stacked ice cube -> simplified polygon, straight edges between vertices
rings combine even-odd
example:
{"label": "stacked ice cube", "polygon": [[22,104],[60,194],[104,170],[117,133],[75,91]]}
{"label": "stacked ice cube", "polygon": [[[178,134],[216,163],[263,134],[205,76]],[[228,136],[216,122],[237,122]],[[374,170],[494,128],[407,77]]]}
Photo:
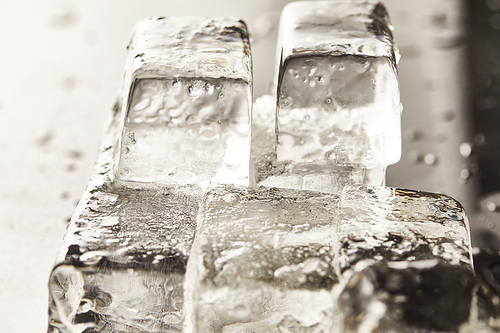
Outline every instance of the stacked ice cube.
{"label": "stacked ice cube", "polygon": [[[252,127],[251,154],[248,149],[248,118],[251,107],[251,69],[248,39],[243,22],[232,19],[152,18],[139,22],[129,48],[129,61],[125,77],[124,102],[114,116],[104,140],[95,175],[70,224],[64,245],[50,279],[50,332],[398,332],[457,331],[466,324],[473,301],[474,280],[467,218],[460,204],[447,196],[366,184],[384,184],[386,166],[397,161],[400,154],[400,106],[396,72],[396,52],[386,9],[378,1],[304,1],[288,5],[282,13],[275,97],[266,96],[256,101]],[[251,182],[265,186],[248,187],[249,171]],[[249,154],[253,166],[248,170]]]}
{"label": "stacked ice cube", "polygon": [[[395,65],[396,52],[385,8],[376,1],[317,1],[293,3],[284,8],[281,25],[276,99],[266,96],[256,101],[252,130],[253,182],[282,188],[260,187],[222,187],[208,191],[200,208],[197,233],[191,255],[186,278],[186,332],[410,332],[457,331],[469,318],[474,284],[468,223],[462,207],[453,199],[442,195],[384,187],[355,185],[365,183],[384,183],[384,169],[400,157],[400,106]],[[275,117],[271,113],[277,105]]]}
{"label": "stacked ice cube", "polygon": [[249,148],[248,143],[249,130],[248,123],[251,111],[251,56],[245,23],[236,19],[204,19],[184,17],[166,18],[158,17],[143,20],[136,28],[129,49],[129,61],[126,74],[124,96],[131,96],[122,107],[124,129],[122,133],[119,163],[117,176],[120,181],[152,182],[166,184],[201,184],[206,186],[215,179],[220,182],[244,184],[248,183]]}
{"label": "stacked ice cube", "polygon": [[[401,109],[396,69],[397,51],[392,38],[392,30],[385,7],[377,1],[311,1],[290,3],[282,12],[277,54],[276,97],[275,105],[256,109],[254,128],[255,137],[275,130],[275,134],[273,145],[262,145],[257,138],[252,146],[253,180],[256,184],[338,192],[345,185],[353,182],[380,185],[385,184],[385,168],[399,160],[401,152],[400,117]],[[276,105],[274,116],[269,115]]]}
{"label": "stacked ice cube", "polygon": [[117,108],[103,140],[95,174],[84,196],[71,219],[65,239],[49,281],[49,332],[178,332],[182,328],[183,283],[187,260],[195,232],[196,218],[204,187],[220,181],[248,184],[248,126],[251,102],[251,63],[248,37],[244,22],[231,18],[209,19],[154,17],[137,23],[130,46],[124,84],[124,101]]}

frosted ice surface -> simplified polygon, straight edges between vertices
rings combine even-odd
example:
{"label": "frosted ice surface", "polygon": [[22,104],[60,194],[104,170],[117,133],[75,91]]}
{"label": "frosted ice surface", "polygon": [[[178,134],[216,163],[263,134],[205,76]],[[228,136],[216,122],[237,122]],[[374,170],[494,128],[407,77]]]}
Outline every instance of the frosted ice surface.
{"label": "frosted ice surface", "polygon": [[462,207],[452,198],[442,195],[385,187],[350,186],[345,188],[341,196],[340,250],[338,263],[344,282],[338,301],[339,321],[345,332],[413,332],[417,330],[430,331],[457,331],[459,325],[467,321],[470,312],[474,280],[467,218]]}
{"label": "frosted ice surface", "polygon": [[252,188],[221,187],[209,191],[204,200],[198,220],[199,225],[186,276],[186,332],[272,332],[276,331],[327,332],[331,326],[333,304],[330,293],[332,286],[338,281],[333,267],[335,239],[337,230],[338,196],[323,193],[260,187]]}
{"label": "frosted ice surface", "polygon": [[[277,56],[279,70],[276,76],[277,91],[273,119],[266,116],[265,122],[276,122],[271,126],[265,126],[259,130],[267,133],[270,127],[276,131],[271,149],[260,151],[257,143],[252,146],[253,179],[255,183],[276,186],[274,179],[264,182],[269,177],[280,176],[285,172],[302,182],[300,174],[334,174],[341,166],[357,170],[352,176],[351,183],[383,184],[385,180],[385,167],[398,161],[401,153],[400,115],[401,109],[396,69],[397,51],[392,38],[392,32],[385,7],[376,1],[357,2],[347,1],[310,1],[292,3],[286,6],[282,13]],[[336,191],[341,185],[330,185],[332,193]],[[318,189],[302,185],[297,188]],[[254,116],[254,121],[261,121],[258,116]],[[343,177],[333,177],[338,182]],[[288,184],[288,179],[285,187],[296,187]],[[253,128],[262,126],[256,123]]]}
{"label": "frosted ice surface", "polygon": [[124,91],[124,96],[129,96],[123,105],[124,125],[117,176],[121,181],[152,182],[167,184],[199,184],[213,182],[247,184],[249,159],[249,119],[251,111],[251,60],[248,37],[245,24],[234,18],[206,19],[186,18],[151,18],[141,21],[137,24],[129,50],[129,61],[125,77],[125,85],[131,88]]}

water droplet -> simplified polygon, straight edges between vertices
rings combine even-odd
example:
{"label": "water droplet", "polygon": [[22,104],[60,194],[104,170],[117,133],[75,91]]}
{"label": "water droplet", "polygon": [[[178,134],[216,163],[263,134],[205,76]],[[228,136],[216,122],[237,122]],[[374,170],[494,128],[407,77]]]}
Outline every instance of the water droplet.
{"label": "water droplet", "polygon": [[62,84],[63,88],[67,89],[71,89],[75,87],[77,83],[77,79],[73,76],[68,76],[63,79]]}
{"label": "water droplet", "polygon": [[424,133],[422,131],[415,129],[408,129],[403,135],[403,139],[406,141],[410,142],[414,141],[418,141],[424,137]]}
{"label": "water droplet", "polygon": [[186,124],[189,124],[187,125],[191,124],[196,123],[197,119],[196,115],[189,115],[186,119]]}
{"label": "water droplet", "polygon": [[419,152],[415,151],[409,151],[407,155],[407,160],[411,163],[416,163],[414,164],[421,162],[423,158],[421,154]]}
{"label": "water droplet", "polygon": [[485,142],[485,135],[481,133],[477,133],[474,137],[474,141],[476,145],[483,145]]}
{"label": "water droplet", "polygon": [[426,165],[432,166],[437,164],[438,163],[438,159],[437,158],[434,154],[428,153],[424,155],[423,160]]}
{"label": "water droplet", "polygon": [[310,115],[305,115],[304,118],[304,120],[310,120]]}
{"label": "water droplet", "polygon": [[218,98],[219,99],[220,99],[224,98],[224,94],[223,93],[219,93]]}
{"label": "water droplet", "polygon": [[486,207],[488,211],[493,212],[500,212],[500,206],[496,204],[496,203],[492,201],[488,201],[486,204]]}
{"label": "water droplet", "polygon": [[460,144],[459,149],[460,153],[463,158],[468,158],[471,156],[473,149],[472,144],[468,142],[464,142]]}
{"label": "water droplet", "polygon": [[488,110],[492,109],[496,107],[498,103],[497,102],[497,98],[494,96],[487,96],[485,97],[484,97],[477,99],[476,104],[477,108],[481,110]]}
{"label": "water droplet", "polygon": [[292,105],[293,101],[293,99],[289,96],[287,97],[281,98],[280,101],[280,106],[283,107],[287,107]]}
{"label": "water droplet", "polygon": [[436,141],[439,143],[443,143],[447,141],[448,139],[447,135],[444,133],[438,133],[436,136]]}
{"label": "water droplet", "polygon": [[317,69],[317,67],[315,66],[311,66],[313,67],[310,67],[307,74],[309,75],[307,76],[312,76],[316,73]]}
{"label": "water droplet", "polygon": [[213,94],[214,90],[214,85],[209,82],[208,82],[204,85],[204,89],[207,94]]}
{"label": "water droplet", "polygon": [[178,87],[180,86],[180,82],[176,79],[175,78],[172,82],[172,86],[174,87]]}
{"label": "water droplet", "polygon": [[496,11],[500,9],[500,0],[486,0],[486,3],[489,9],[493,11]]}
{"label": "water droplet", "polygon": [[323,76],[317,76],[316,79],[317,80],[319,84],[324,84],[325,82],[325,80]]}
{"label": "water droplet", "polygon": [[202,91],[202,90],[201,86],[199,82],[197,82],[193,84],[188,86],[188,92],[189,96],[193,97],[197,97],[201,95]]}
{"label": "water droplet", "polygon": [[454,112],[450,110],[444,112],[443,113],[442,111],[440,119],[443,121],[449,122],[455,119],[456,116]]}
{"label": "water droplet", "polygon": [[332,103],[332,99],[330,98],[328,98],[325,100],[326,104],[331,104]]}
{"label": "water droplet", "polygon": [[460,172],[459,174],[459,178],[458,180],[459,184],[464,185],[466,185],[472,177],[473,175],[472,171],[467,168],[463,168]]}

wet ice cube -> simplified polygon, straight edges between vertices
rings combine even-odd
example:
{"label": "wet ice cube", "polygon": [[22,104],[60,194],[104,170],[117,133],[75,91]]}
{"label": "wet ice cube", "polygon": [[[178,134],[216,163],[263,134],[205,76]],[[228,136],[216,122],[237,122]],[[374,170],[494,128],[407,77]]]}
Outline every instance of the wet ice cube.
{"label": "wet ice cube", "polygon": [[366,259],[385,261],[438,259],[456,265],[463,265],[470,266],[472,262],[468,219],[461,205],[454,199],[444,195],[386,187],[356,186],[349,186],[344,189],[341,196],[341,218],[340,231],[342,246],[342,262],[343,268],[353,266],[359,261]]}
{"label": "wet ice cube", "polygon": [[385,187],[349,186],[341,194],[339,238],[340,248],[338,265],[343,283],[338,301],[339,321],[344,327],[340,331],[351,332],[411,332],[419,330],[430,331],[456,331],[458,325],[466,321],[471,308],[472,291],[474,282],[468,222],[464,210],[458,202],[447,196],[416,191]]}
{"label": "wet ice cube", "polygon": [[186,279],[186,332],[225,332],[248,331],[268,332],[284,329],[313,332],[330,331],[333,305],[330,292],[337,279],[333,267],[335,238],[337,223],[338,196],[314,192],[260,187],[256,188],[244,188],[226,187],[210,190],[204,199],[198,221],[197,235],[190,257]]}
{"label": "wet ice cube", "polygon": [[427,267],[420,262],[414,262],[414,267],[410,264],[402,267],[380,264],[371,265],[355,273],[350,278],[337,303],[339,320],[337,331],[347,333],[366,332],[457,332],[460,325],[467,321],[469,317],[474,281],[474,274],[470,267],[459,266],[434,262],[429,263]]}
{"label": "wet ice cube", "polygon": [[187,259],[195,231],[195,218],[202,192],[195,188],[163,188],[137,189],[113,187],[107,190],[97,190],[90,192],[69,226],[65,241],[49,281],[50,310],[49,332],[126,331],[132,329],[143,332],[167,332],[179,330],[182,325],[183,285]]}
{"label": "wet ice cube", "polygon": [[277,138],[276,157],[278,161],[290,161],[297,164],[342,165],[358,166],[368,169],[389,165],[398,162],[401,153],[400,116],[401,110],[396,67],[396,49],[393,43],[391,28],[385,8],[377,1],[356,2],[342,1],[310,1],[288,4],[282,12],[278,52],[279,60],[279,71],[277,75],[277,98],[276,121]]}
{"label": "wet ice cube", "polygon": [[129,49],[129,63],[126,71],[124,96],[128,96],[122,107],[124,126],[121,138],[121,147],[117,176],[120,181],[151,182],[167,184],[199,184],[211,182],[247,184],[249,159],[248,128],[251,105],[251,63],[248,37],[245,24],[233,18],[207,19],[183,17],[177,18],[148,18],[137,24]]}

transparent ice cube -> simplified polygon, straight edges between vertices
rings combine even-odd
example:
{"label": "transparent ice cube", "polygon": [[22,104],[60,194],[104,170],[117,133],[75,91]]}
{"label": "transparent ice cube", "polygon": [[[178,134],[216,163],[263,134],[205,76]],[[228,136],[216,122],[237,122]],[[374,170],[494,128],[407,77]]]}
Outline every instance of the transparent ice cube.
{"label": "transparent ice cube", "polygon": [[347,186],[341,194],[341,206],[342,214],[340,228],[342,254],[341,259],[342,269],[353,266],[358,262],[366,259],[384,261],[406,261],[439,259],[454,265],[465,265],[471,267],[472,259],[469,227],[467,217],[461,205],[454,199],[444,195],[387,187],[355,186]]}
{"label": "transparent ice cube", "polygon": [[247,184],[249,159],[249,119],[251,111],[251,63],[248,36],[244,22],[231,18],[209,19],[183,17],[179,18],[148,18],[137,24],[129,50],[129,58],[125,78],[126,89],[123,96],[128,96],[123,105],[124,122],[117,176],[120,181],[149,182],[168,184],[199,184],[212,182]]}
{"label": "transparent ice cube", "polygon": [[464,210],[458,202],[451,198],[443,195],[386,187],[350,186],[345,188],[341,196],[338,266],[342,283],[338,290],[338,314],[339,332],[374,332],[455,331],[468,319],[472,302],[472,293],[475,281],[473,272],[468,222]]}
{"label": "transparent ice cube", "polygon": [[330,292],[337,280],[332,264],[334,260],[335,235],[337,231],[338,196],[324,193],[260,187],[252,188],[221,187],[209,191],[204,200],[199,217],[197,235],[191,254],[186,277],[186,332],[259,332],[289,331],[319,332],[331,329],[333,304]]}
{"label": "transparent ice cube", "polygon": [[[329,173],[334,174],[341,166],[358,170],[350,183],[368,183],[374,185],[385,184],[385,167],[398,161],[401,153],[400,115],[401,109],[396,67],[397,51],[392,38],[392,30],[385,7],[377,1],[354,2],[350,1],[306,1],[292,3],[286,6],[282,13],[278,46],[278,71],[276,75],[276,95],[273,130],[275,130],[273,151],[260,152],[257,144],[252,147],[253,179],[255,183],[270,185],[261,182],[271,174],[279,176],[280,169],[295,170],[313,175]],[[271,169],[265,169],[265,164],[272,165]],[[332,177],[339,181],[343,177]],[[256,115],[253,120],[261,121]],[[332,186],[333,191],[340,186]]]}
{"label": "transparent ice cube", "polygon": [[202,192],[196,188],[181,187],[177,188],[135,189],[114,187],[108,190],[97,190],[89,194],[84,206],[71,221],[59,258],[49,280],[50,308],[50,332],[117,331],[166,332],[176,332],[182,327],[183,282],[187,259],[195,231],[195,219]]}

